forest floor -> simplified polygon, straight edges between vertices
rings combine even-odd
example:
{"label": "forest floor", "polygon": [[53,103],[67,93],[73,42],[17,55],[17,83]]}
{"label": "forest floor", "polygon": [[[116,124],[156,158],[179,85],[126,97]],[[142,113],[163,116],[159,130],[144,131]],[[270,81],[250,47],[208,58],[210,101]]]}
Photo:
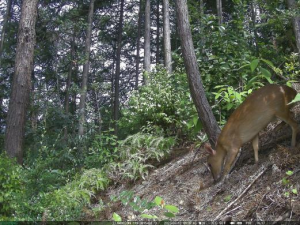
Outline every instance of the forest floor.
{"label": "forest floor", "polygon": [[[254,152],[250,143],[245,144],[237,161],[229,177],[222,182],[214,184],[212,177],[206,166],[207,153],[202,149],[180,148],[174,149],[173,158],[168,162],[153,170],[146,179],[135,182],[114,185],[108,188],[106,192],[100,193],[97,198],[102,199],[107,206],[105,211],[91,220],[111,220],[113,212],[121,216],[124,221],[138,221],[142,219],[129,205],[125,206],[120,202],[110,203],[110,196],[118,196],[125,190],[132,190],[135,196],[151,201],[157,196],[161,196],[165,203],[179,207],[179,211],[173,221],[253,221],[300,221],[300,193],[295,193],[295,189],[300,192],[300,136],[296,137],[298,141],[297,147],[291,149],[291,128],[287,125],[277,132],[272,131],[280,121],[268,125],[266,129],[260,132],[260,139],[259,161],[256,166],[254,162]],[[147,212],[147,214],[162,216],[162,210],[157,207]],[[296,119],[300,125],[300,105],[293,109]],[[286,171],[293,171],[293,175],[287,175]]]}

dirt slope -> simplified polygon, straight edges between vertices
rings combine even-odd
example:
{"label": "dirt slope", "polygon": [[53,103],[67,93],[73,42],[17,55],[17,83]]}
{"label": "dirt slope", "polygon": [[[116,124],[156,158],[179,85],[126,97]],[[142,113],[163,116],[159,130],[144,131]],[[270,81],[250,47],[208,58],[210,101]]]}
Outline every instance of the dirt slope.
{"label": "dirt slope", "polygon": [[[289,126],[285,126],[279,132],[272,132],[276,122],[268,126],[260,135],[260,142],[259,161],[258,165],[254,165],[254,154],[250,144],[246,144],[242,149],[241,154],[234,167],[229,177],[225,181],[215,185],[209,172],[205,165],[207,155],[203,149],[195,157],[195,151],[190,151],[187,149],[181,149],[181,154],[165,165],[153,171],[145,181],[140,181],[135,184],[125,184],[110,188],[99,196],[107,203],[110,195],[118,196],[123,190],[132,190],[136,196],[151,201],[157,196],[162,197],[167,204],[175,205],[179,208],[179,212],[173,221],[211,221],[218,220],[249,221],[278,221],[289,220],[300,221],[300,199],[299,194],[292,193],[293,188],[300,192],[300,136],[297,137],[298,143],[296,148],[289,147],[291,143],[291,130]],[[113,212],[119,214],[124,220],[140,220],[141,218],[129,206],[125,207],[120,203],[114,203],[107,207],[106,211],[93,220],[110,220]],[[298,122],[300,125],[300,110],[298,106],[294,111]],[[162,210],[152,210],[146,213],[159,216]],[[290,170],[293,171],[293,175],[289,176],[285,173]],[[287,179],[288,184],[283,184],[283,178]]]}

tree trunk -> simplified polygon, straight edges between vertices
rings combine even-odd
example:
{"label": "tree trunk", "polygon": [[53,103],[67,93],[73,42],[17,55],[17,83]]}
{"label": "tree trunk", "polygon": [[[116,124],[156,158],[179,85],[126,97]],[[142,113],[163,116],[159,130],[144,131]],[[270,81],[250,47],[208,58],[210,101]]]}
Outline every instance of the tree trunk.
{"label": "tree trunk", "polygon": [[[77,98],[77,94],[75,90],[72,94],[71,92],[71,98],[69,106],[69,110],[70,114],[74,116],[76,114],[77,104],[76,106]],[[78,80],[78,64],[75,63],[74,66],[74,70],[72,76],[73,74],[73,83],[77,84],[79,83]],[[75,134],[75,132],[71,132],[74,134]],[[76,55],[76,50],[75,53]]]}
{"label": "tree trunk", "polygon": [[258,37],[258,35],[257,30],[255,24],[256,26],[256,5],[255,7],[256,2],[257,1],[253,0],[251,2],[251,15],[252,23],[252,27],[254,34],[254,42],[256,53],[257,58],[259,55]]}
{"label": "tree trunk", "polygon": [[169,0],[163,0],[163,21],[164,45],[164,63],[168,73],[172,73],[172,65],[171,50],[170,27],[169,7]]}
{"label": "tree trunk", "polygon": [[[74,64],[75,52],[75,29],[74,29],[71,42],[70,51],[70,58],[68,74],[67,79],[66,86],[66,90],[64,103],[65,107],[65,112],[66,116],[68,116],[70,112],[70,89],[72,80],[72,76]],[[68,129],[66,126],[64,129],[64,137],[66,141],[67,139],[68,133]]]}
{"label": "tree trunk", "polygon": [[35,31],[35,27],[36,21],[38,0],[23,0],[21,12],[21,18],[19,23],[18,36],[18,40],[16,54],[14,73],[12,84],[12,88],[7,119],[5,141],[5,150],[10,157],[17,157],[18,163],[22,164],[23,160],[23,144],[25,129],[25,123],[27,108],[29,100],[31,87],[31,74],[33,70],[34,47],[36,42]]}
{"label": "tree trunk", "polygon": [[100,102],[100,98],[99,97],[96,89],[93,90],[94,94],[94,113],[96,114],[95,121],[94,119],[95,123],[95,124],[98,129],[98,135],[101,135],[102,129],[102,121],[101,108],[99,102]]}
{"label": "tree trunk", "polygon": [[136,64],[136,72],[135,87],[136,91],[138,89],[139,73],[140,57],[140,44],[141,28],[142,12],[142,0],[140,0],[139,3],[139,11],[138,26],[137,43],[137,47]]}
{"label": "tree trunk", "polygon": [[[144,68],[146,75],[150,72],[151,57],[150,46],[150,28],[151,24],[150,17],[150,0],[146,0],[145,13],[145,35],[144,52]],[[144,83],[147,84],[147,78],[144,77]]]}
{"label": "tree trunk", "polygon": [[222,11],[222,0],[216,0],[217,12],[217,13],[219,24],[220,26],[223,22]]}
{"label": "tree trunk", "polygon": [[7,3],[6,14],[3,21],[3,25],[1,34],[0,51],[0,67],[2,63],[1,62],[3,50],[4,43],[7,27],[8,24],[10,19],[12,4],[12,0],[8,0]]}
{"label": "tree trunk", "polygon": [[[293,18],[293,27],[295,35],[296,42],[298,50],[299,56],[299,61],[300,59],[300,18],[299,14],[296,14],[298,15]],[[287,0],[288,6],[290,10],[295,10],[296,8],[296,4],[295,0]]]}
{"label": "tree trunk", "polygon": [[83,67],[83,74],[82,79],[81,94],[79,108],[79,129],[78,133],[80,137],[84,134],[85,120],[85,107],[86,103],[87,87],[88,76],[90,64],[90,50],[91,44],[92,26],[94,10],[94,4],[95,0],[90,0],[89,12],[88,17],[88,22],[86,34],[85,51],[85,63]]}
{"label": "tree trunk", "polygon": [[160,17],[159,19],[160,13],[160,7],[159,9],[160,5],[160,0],[157,0],[157,4],[156,21],[157,28],[156,33],[156,62],[157,66],[159,63],[160,47],[159,48],[160,41],[159,43],[160,33]]}
{"label": "tree trunk", "polygon": [[190,90],[192,97],[198,113],[199,118],[203,125],[205,131],[208,136],[210,143],[215,146],[217,138],[220,132],[220,129],[213,114],[210,106],[205,95],[205,92],[203,87],[194,49],[190,27],[188,11],[187,4],[186,0],[176,0],[176,7],[178,26],[179,30],[179,34],[181,41],[182,52],[185,66],[187,73]]}
{"label": "tree trunk", "polygon": [[121,54],[122,42],[123,24],[124,4],[124,0],[121,0],[121,5],[119,21],[119,26],[118,35],[117,46],[116,69],[114,85],[115,84],[114,112],[114,118],[113,116],[114,122],[114,132],[116,136],[118,132],[117,122],[119,118],[119,104],[120,106],[119,92],[120,72]]}
{"label": "tree trunk", "polygon": [[32,71],[31,76],[32,76],[31,87],[31,97],[32,107],[33,105],[31,112],[31,127],[34,132],[36,132],[37,128],[38,117],[37,108],[33,106],[35,106],[35,80],[34,71]]}

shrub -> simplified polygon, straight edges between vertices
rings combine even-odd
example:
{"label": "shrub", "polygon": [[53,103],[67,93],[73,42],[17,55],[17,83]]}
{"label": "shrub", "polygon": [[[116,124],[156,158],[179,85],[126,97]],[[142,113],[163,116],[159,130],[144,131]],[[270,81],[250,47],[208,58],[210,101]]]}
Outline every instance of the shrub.
{"label": "shrub", "polygon": [[175,139],[173,137],[165,138],[161,136],[157,136],[152,134],[142,133],[138,133],[128,137],[120,143],[119,150],[120,158],[120,162],[113,162],[107,165],[108,173],[111,178],[117,181],[119,181],[124,179],[135,180],[139,178],[144,178],[148,175],[149,169],[153,167],[149,161],[152,160],[156,160],[158,161],[165,157],[169,152],[171,148],[175,143]]}
{"label": "shrub", "polygon": [[122,111],[122,117],[119,123],[121,133],[123,138],[129,134],[133,134],[141,131],[143,127],[152,127],[152,129],[161,130],[163,131],[165,135],[171,136],[176,135],[179,133],[189,133],[182,131],[183,129],[187,130],[186,121],[190,120],[196,113],[190,94],[188,86],[186,74],[180,71],[176,71],[172,74],[168,74],[163,68],[158,67],[156,72],[149,73],[148,84],[142,87],[137,91],[133,93],[129,100],[128,104]]}
{"label": "shrub", "polygon": [[8,158],[5,154],[1,154],[0,157],[0,220],[6,220],[13,219],[14,212],[17,202],[17,198],[23,194],[24,190],[22,178],[22,170],[20,166],[16,163],[15,159]]}

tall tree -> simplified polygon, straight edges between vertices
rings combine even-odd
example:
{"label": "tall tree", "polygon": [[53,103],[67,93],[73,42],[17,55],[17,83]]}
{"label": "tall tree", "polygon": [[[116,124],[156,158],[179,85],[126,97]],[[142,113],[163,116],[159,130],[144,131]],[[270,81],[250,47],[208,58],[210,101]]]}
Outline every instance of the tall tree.
{"label": "tall tree", "polygon": [[119,85],[120,79],[120,74],[121,54],[122,42],[123,24],[124,4],[124,0],[121,0],[120,11],[119,23],[118,34],[117,46],[117,50],[116,55],[117,53],[116,62],[116,68],[114,84],[115,84],[114,112],[114,125],[115,123],[114,130],[115,134],[119,133],[118,132],[117,121],[119,118],[119,114],[120,98],[119,94],[120,90],[119,91],[120,83]]}
{"label": "tall tree", "polygon": [[[298,12],[297,14],[293,19],[293,25],[296,41],[297,46],[299,54],[300,54],[300,17]],[[295,0],[287,0],[288,5],[289,9],[294,10],[297,8]],[[300,60],[300,55],[299,58]]]}
{"label": "tall tree", "polygon": [[[72,79],[73,70],[74,66],[75,54],[75,34],[76,36],[75,28],[74,28],[70,45],[70,58],[68,72],[67,80],[66,85],[65,101],[64,102],[65,109],[65,113],[68,117],[70,110],[70,90]],[[65,129],[64,127],[64,134],[65,140],[67,140],[68,132],[67,126]]]}
{"label": "tall tree", "polygon": [[166,68],[169,73],[172,73],[172,65],[171,50],[170,29],[170,25],[169,6],[169,0],[163,0],[163,21],[164,45],[164,63]]}
{"label": "tall tree", "polygon": [[156,29],[157,27],[156,32],[156,64],[159,64],[160,46],[160,40],[159,42],[160,38],[160,0],[157,0],[156,5]]}
{"label": "tall tree", "polygon": [[81,94],[79,108],[79,129],[78,133],[80,137],[84,134],[85,118],[86,99],[87,91],[87,84],[89,71],[90,65],[90,52],[91,42],[92,28],[94,9],[94,4],[95,0],[90,0],[87,29],[86,33],[85,50],[85,63],[83,67],[83,74],[82,79]]}
{"label": "tall tree", "polygon": [[[150,28],[151,24],[150,11],[150,0],[146,0],[145,13],[145,31],[144,56],[144,69],[146,73],[146,74],[150,72],[151,57],[150,46]],[[147,83],[147,79],[144,78],[144,81],[146,85]]]}
{"label": "tall tree", "polygon": [[219,24],[220,26],[223,22],[222,11],[222,0],[216,0],[217,12],[217,13]]}
{"label": "tall tree", "polygon": [[199,118],[203,125],[205,131],[208,136],[210,143],[215,146],[217,138],[220,132],[220,129],[212,112],[211,108],[205,95],[205,92],[203,87],[198,65],[197,62],[191,34],[187,4],[187,0],[176,0],[177,24],[178,24],[179,34],[181,42],[181,46],[184,62],[185,67],[187,72],[188,80],[189,85],[192,98],[197,110]]}
{"label": "tall tree", "polygon": [[6,12],[3,22],[3,26],[1,34],[0,49],[0,65],[1,67],[1,63],[3,48],[4,42],[7,28],[7,24],[8,25],[11,13],[12,4],[12,0],[8,0],[7,3]]}
{"label": "tall tree", "polygon": [[15,63],[15,72],[13,77],[11,94],[7,119],[5,141],[5,150],[10,157],[16,157],[19,164],[22,164],[23,160],[23,144],[25,129],[25,121],[31,86],[31,74],[33,70],[33,66],[34,48],[36,40],[35,35],[35,27],[36,21],[38,0],[24,0],[22,4],[21,15],[18,32],[18,39]]}
{"label": "tall tree", "polygon": [[137,42],[137,47],[136,64],[136,72],[135,87],[136,91],[138,89],[139,73],[140,57],[140,45],[141,29],[142,12],[142,0],[139,1],[139,6],[138,21],[138,25]]}
{"label": "tall tree", "polygon": [[256,0],[252,0],[250,4],[251,4],[251,13],[252,27],[254,34],[254,42],[256,51],[256,55],[259,56],[259,52],[258,39],[258,35],[256,27]]}

